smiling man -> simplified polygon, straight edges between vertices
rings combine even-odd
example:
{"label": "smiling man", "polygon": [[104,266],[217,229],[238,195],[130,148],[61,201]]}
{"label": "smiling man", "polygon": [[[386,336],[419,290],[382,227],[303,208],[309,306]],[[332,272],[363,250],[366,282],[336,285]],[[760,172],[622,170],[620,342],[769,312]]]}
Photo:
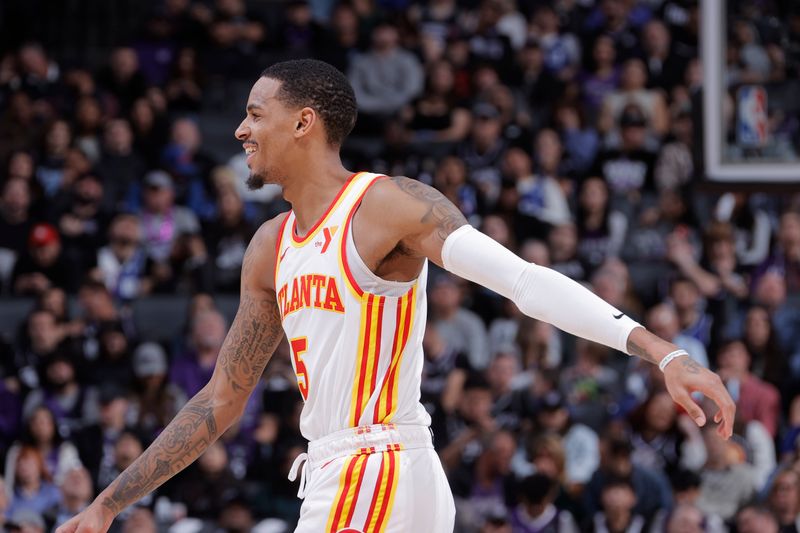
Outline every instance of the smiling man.
{"label": "smiling man", "polygon": [[551,323],[567,331],[661,365],[671,395],[702,426],[706,419],[689,394],[699,390],[717,402],[720,435],[730,437],[735,407],[719,379],[669,342],[660,339],[578,284],[552,270],[528,263],[468,225],[461,212],[437,191],[412,179],[346,170],[338,151],[356,121],[356,100],[346,77],[329,65],[312,59],[278,63],[265,70],[250,92],[246,117],[235,132],[247,153],[251,188],[275,182],[293,209],[263,224],[249,245],[242,269],[240,306],[208,384],[191,399],[153,444],[82,513],[60,528],[58,533],[104,532],[119,512],[190,464],[240,416],[249,395],[282,336],[288,336],[299,389],[305,402],[299,427],[309,442],[308,453],[298,457],[292,475],[306,458],[299,495],[305,497],[297,528],[298,532],[452,531],[455,513],[452,496],[428,429],[430,418],[419,401],[428,260],[511,299],[525,314]]}

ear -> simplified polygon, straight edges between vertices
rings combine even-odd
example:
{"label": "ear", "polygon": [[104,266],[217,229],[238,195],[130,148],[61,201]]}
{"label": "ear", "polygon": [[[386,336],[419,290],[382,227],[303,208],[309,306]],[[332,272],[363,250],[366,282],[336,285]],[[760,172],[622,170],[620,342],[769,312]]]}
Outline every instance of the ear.
{"label": "ear", "polygon": [[308,135],[316,124],[318,120],[318,116],[315,110],[309,107],[303,107],[300,111],[297,117],[294,134],[295,138],[300,138]]}

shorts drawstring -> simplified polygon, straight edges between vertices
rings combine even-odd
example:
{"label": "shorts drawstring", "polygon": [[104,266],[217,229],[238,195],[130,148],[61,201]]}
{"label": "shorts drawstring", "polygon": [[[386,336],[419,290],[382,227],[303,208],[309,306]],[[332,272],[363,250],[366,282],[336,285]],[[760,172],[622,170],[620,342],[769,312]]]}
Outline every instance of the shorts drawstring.
{"label": "shorts drawstring", "polygon": [[306,478],[307,465],[308,457],[307,453],[303,452],[298,455],[293,462],[288,477],[289,481],[295,481],[298,469],[302,468],[300,483],[297,494],[298,498],[303,499],[306,494],[307,476]]}

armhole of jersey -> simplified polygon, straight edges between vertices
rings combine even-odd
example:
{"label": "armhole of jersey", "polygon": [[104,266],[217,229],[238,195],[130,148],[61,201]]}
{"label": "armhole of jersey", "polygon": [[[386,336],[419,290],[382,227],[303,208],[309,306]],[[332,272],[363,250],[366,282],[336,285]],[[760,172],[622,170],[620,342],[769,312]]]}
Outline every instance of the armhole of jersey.
{"label": "armhole of jersey", "polygon": [[280,254],[280,250],[286,225],[292,213],[288,212],[279,227],[279,230],[275,246],[274,280],[276,295],[279,289],[278,284],[278,270],[280,265],[281,259]]}
{"label": "armhole of jersey", "polygon": [[340,265],[342,269],[346,283],[350,289],[359,300],[363,297],[364,292],[356,280],[349,266],[347,258],[347,239],[353,217],[368,190],[378,181],[384,179],[388,179],[388,176],[382,175],[378,175],[373,178],[371,182],[365,186],[363,191],[359,195],[347,215],[344,225],[340,241]]}

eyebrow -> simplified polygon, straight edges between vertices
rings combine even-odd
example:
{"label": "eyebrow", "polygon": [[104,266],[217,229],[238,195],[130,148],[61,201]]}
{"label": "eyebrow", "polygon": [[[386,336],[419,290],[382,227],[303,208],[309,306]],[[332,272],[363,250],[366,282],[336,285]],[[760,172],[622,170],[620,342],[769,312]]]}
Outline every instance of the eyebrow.
{"label": "eyebrow", "polygon": [[256,103],[251,103],[247,105],[246,109],[248,112],[257,109],[262,109],[262,107],[260,104]]}

